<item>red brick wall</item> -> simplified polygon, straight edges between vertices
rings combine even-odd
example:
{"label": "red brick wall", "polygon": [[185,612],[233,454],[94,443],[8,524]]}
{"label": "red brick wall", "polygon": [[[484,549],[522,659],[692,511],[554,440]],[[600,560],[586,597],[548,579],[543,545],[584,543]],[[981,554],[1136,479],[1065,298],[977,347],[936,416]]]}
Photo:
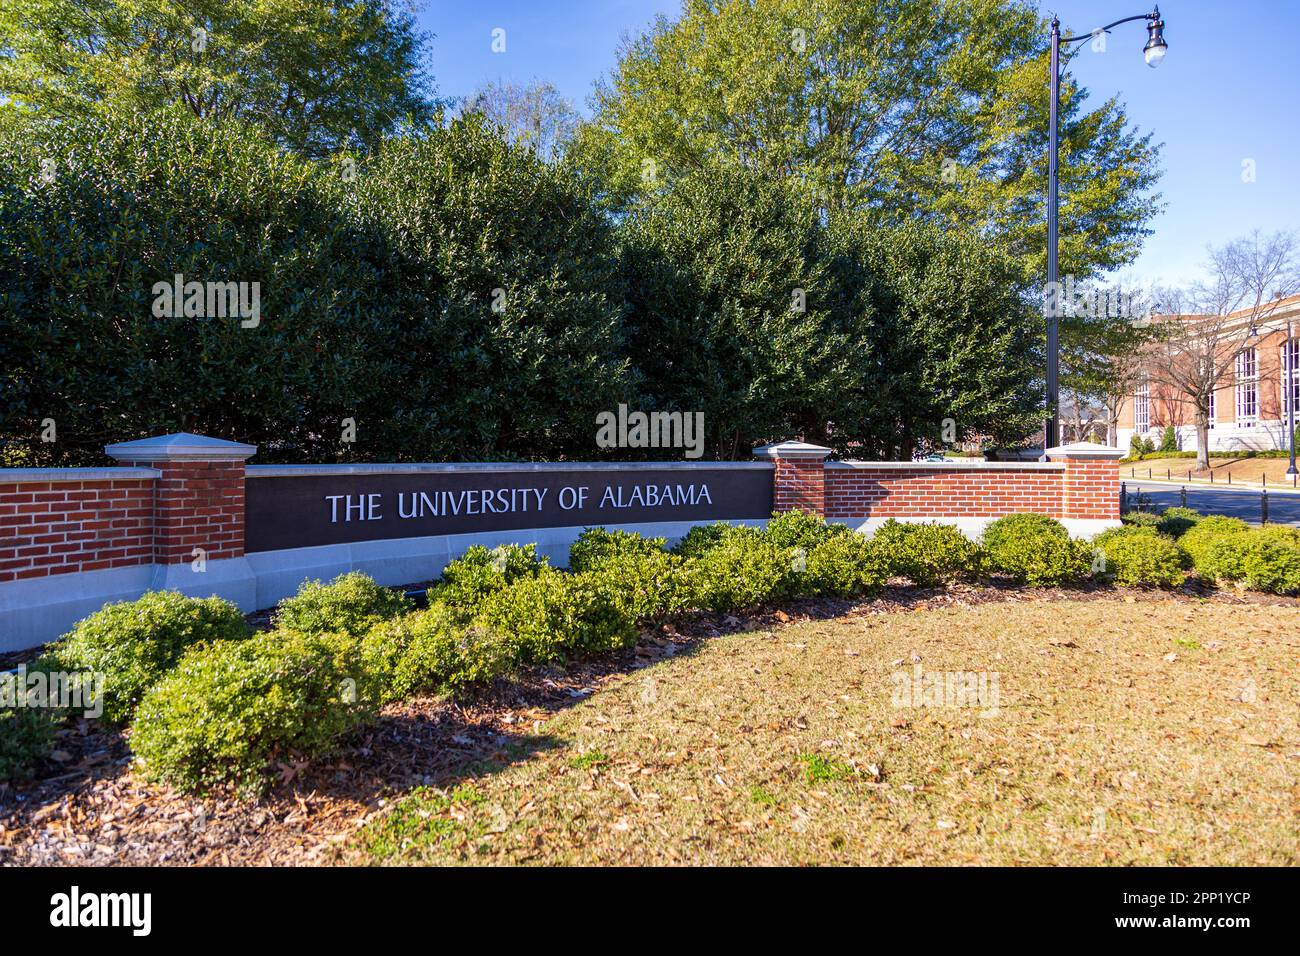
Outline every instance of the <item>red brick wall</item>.
{"label": "red brick wall", "polygon": [[0,482],[0,582],[51,575],[153,563],[154,480],[151,476],[135,479],[117,478],[101,480]]}
{"label": "red brick wall", "polygon": [[825,472],[823,459],[777,458],[775,462],[774,510],[778,512],[796,510],[823,514],[825,491]]}
{"label": "red brick wall", "polygon": [[201,549],[209,560],[239,557],[244,553],[245,475],[244,461],[183,461],[140,463],[163,473],[158,482],[158,495],[155,512],[154,561],[161,564],[180,564],[193,560],[195,547]]}
{"label": "red brick wall", "polygon": [[[826,468],[826,516],[832,518],[879,517],[995,517],[1017,512],[1031,511],[1057,517],[1078,517],[1066,512],[1062,493],[1065,470],[1033,467],[1002,469],[920,467],[904,469],[839,466],[830,462]],[[1102,461],[1105,466],[1118,475],[1114,462]]]}
{"label": "red brick wall", "polygon": [[1070,517],[1090,519],[1120,519],[1119,497],[1119,469],[1117,463],[1112,460],[1066,459],[1063,486],[1064,506]]}

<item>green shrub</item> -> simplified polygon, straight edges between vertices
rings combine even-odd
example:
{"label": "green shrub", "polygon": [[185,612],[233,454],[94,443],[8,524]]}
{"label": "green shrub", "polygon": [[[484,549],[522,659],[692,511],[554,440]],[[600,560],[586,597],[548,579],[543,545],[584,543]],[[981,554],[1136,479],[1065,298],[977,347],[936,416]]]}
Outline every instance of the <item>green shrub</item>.
{"label": "green shrub", "polygon": [[861,534],[851,532],[843,534],[831,534],[807,552],[805,569],[801,573],[796,566],[790,587],[801,596],[851,597],[878,590],[888,577],[886,562],[878,548]]}
{"label": "green shrub", "polygon": [[698,558],[717,545],[732,531],[739,526],[724,522],[718,522],[706,525],[695,525],[671,549],[672,553],[688,558]]}
{"label": "green shrub", "polygon": [[797,510],[792,510],[774,514],[765,527],[764,533],[768,540],[779,547],[794,549],[802,549],[806,554],[812,552],[818,545],[831,538],[849,534],[849,529],[841,524],[827,524],[823,517]]}
{"label": "green shrub", "polygon": [[1156,527],[1159,532],[1179,539],[1184,533],[1201,520],[1201,514],[1193,509],[1175,506],[1165,509],[1160,516]]}
{"label": "green shrub", "polygon": [[941,582],[978,573],[981,567],[982,549],[954,526],[937,523],[906,523],[890,519],[878,529],[872,537],[873,546],[878,550],[889,576],[905,577],[920,587],[932,586]]}
{"label": "green shrub", "polygon": [[990,569],[1031,585],[1057,585],[1082,578],[1088,572],[1090,550],[1085,543],[1071,540],[1063,524],[1047,516],[1029,513],[1013,515],[998,519],[987,526],[982,538]]}
{"label": "green shrub", "polygon": [[1098,575],[1121,585],[1175,587],[1181,585],[1185,578],[1184,569],[1189,563],[1187,557],[1172,538],[1158,533],[1152,528],[1121,527],[1103,532],[1092,540],[1094,552],[1102,558],[1102,568],[1097,570]]}
{"label": "green shrub", "polygon": [[197,647],[187,652],[173,671],[145,695],[138,709],[129,742],[147,777],[190,792],[201,792],[220,784],[233,784],[247,792],[256,792],[266,784],[273,761],[299,756],[318,757],[334,749],[343,735],[371,717],[376,702],[370,694],[358,640],[349,636],[278,631],[258,635],[244,641],[228,641]]}
{"label": "green shrub", "polygon": [[808,558],[799,551],[777,546],[761,532],[749,527],[734,527],[717,539],[692,565],[692,580],[700,606],[717,611],[729,611],[756,606],[789,594],[795,566]]}
{"label": "green shrub", "polygon": [[[1207,577],[1208,571],[1205,565],[1210,549],[1219,538],[1249,530],[1250,526],[1241,519],[1218,515],[1205,516],[1183,533],[1179,540],[1179,544],[1190,557],[1199,575]],[[1209,574],[1209,579],[1213,581],[1213,576]]]}
{"label": "green shrub", "polygon": [[22,706],[0,709],[0,782],[14,782],[30,779],[47,759],[53,747],[56,716],[47,708]]}
{"label": "green shrub", "polygon": [[600,582],[612,599],[631,620],[640,623],[656,622],[666,616],[695,608],[698,596],[694,577],[695,561],[662,551],[648,553],[621,555],[610,559],[598,569],[587,573]]}
{"label": "green shrub", "polygon": [[443,570],[440,583],[429,591],[430,601],[440,601],[457,610],[471,615],[486,598],[523,578],[537,576],[549,569],[546,560],[537,556],[535,544],[522,545],[506,544],[489,549],[481,545],[472,546],[460,557],[450,562]]}
{"label": "green shrub", "polygon": [[[184,430],[239,438],[262,446],[261,460],[331,460],[337,452],[336,434],[320,425],[364,405],[380,423],[401,394],[390,382],[397,365],[433,364],[435,349],[412,358],[407,331],[413,290],[401,287],[390,236],[378,225],[359,223],[329,192],[338,175],[287,153],[237,122],[197,121],[187,108],[156,111],[107,110],[71,123],[0,123],[0,365],[5,371],[0,431],[44,464],[99,464],[104,434],[120,440]],[[154,284],[181,273],[186,281],[260,281],[260,325],[242,329],[239,315],[207,320],[154,314]],[[59,441],[41,443],[39,425],[44,415],[58,420]],[[373,431],[361,439],[371,460],[388,460]],[[46,183],[39,175],[42,160],[51,161],[59,174]],[[203,230],[177,229],[177,222],[203,222]]]}
{"label": "green shrub", "polygon": [[331,633],[361,636],[379,622],[395,617],[411,608],[402,594],[379,585],[366,574],[351,572],[339,576],[328,584],[323,584],[318,580],[304,582],[294,597],[286,599],[278,605],[273,621],[278,628],[306,633]]}
{"label": "green shrub", "polygon": [[508,670],[514,663],[514,650],[507,641],[480,628],[464,626],[453,611],[436,602],[426,611],[411,613],[376,626],[362,640],[361,650],[364,666],[374,699],[386,703],[418,693],[444,689],[457,690],[470,685],[488,682]]}
{"label": "green shrub", "polygon": [[1122,517],[1122,523],[1126,526],[1145,528],[1157,528],[1161,520],[1160,516],[1148,511],[1139,511],[1135,510],[1126,512]]}
{"label": "green shrub", "polygon": [[614,596],[608,578],[596,573],[566,574],[548,568],[537,574],[523,577],[485,599],[475,621],[491,633],[511,643],[522,662],[558,661],[578,654],[605,651],[630,645],[636,639],[636,630],[629,614]]}
{"label": "green shrub", "polygon": [[585,529],[570,548],[569,569],[576,573],[598,570],[611,560],[619,557],[653,555],[664,553],[665,538],[647,538],[636,533],[619,530],[609,530],[602,527],[590,527]]}
{"label": "green shrub", "polygon": [[1173,452],[1178,451],[1177,436],[1175,426],[1169,425],[1164,429],[1158,451],[1163,452]]}
{"label": "green shrub", "polygon": [[1294,530],[1278,528],[1274,529],[1254,529],[1223,534],[1214,538],[1204,550],[1196,572],[1207,580],[1237,582],[1252,590],[1281,594],[1293,594],[1300,590],[1300,544]]}
{"label": "green shrub", "polygon": [[54,670],[98,672],[103,675],[103,720],[116,724],[128,720],[144,693],[174,667],[187,648],[201,642],[239,640],[250,632],[238,607],[217,597],[199,599],[168,591],[146,593],[135,601],[110,604],[76,624],[70,632],[50,647],[47,655]]}

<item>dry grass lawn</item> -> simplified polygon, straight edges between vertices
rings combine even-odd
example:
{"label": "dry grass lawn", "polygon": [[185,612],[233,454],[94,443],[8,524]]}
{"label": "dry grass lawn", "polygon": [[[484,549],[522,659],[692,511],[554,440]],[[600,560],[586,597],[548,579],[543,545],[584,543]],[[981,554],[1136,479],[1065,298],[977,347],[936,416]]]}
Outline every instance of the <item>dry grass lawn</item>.
{"label": "dry grass lawn", "polygon": [[1191,480],[1209,482],[1212,471],[1215,484],[1227,483],[1230,474],[1232,482],[1259,487],[1263,476],[1271,484],[1291,486],[1291,479],[1284,475],[1289,464],[1287,458],[1210,458],[1210,470],[1198,470],[1195,458],[1175,458],[1171,459],[1150,459],[1138,462],[1126,462],[1120,465],[1121,479],[1147,478],[1149,471],[1152,478],[1163,480],[1169,477],[1176,481],[1187,481],[1189,469],[1192,474]]}
{"label": "dry grass lawn", "polygon": [[[417,789],[353,837],[343,858],[352,862],[448,864],[1296,864],[1300,857],[1300,607],[1072,600],[845,617],[709,639],[693,652],[632,671],[506,744],[506,763],[447,790]],[[985,704],[952,699],[896,700],[901,674],[911,676],[920,671],[984,674]]]}

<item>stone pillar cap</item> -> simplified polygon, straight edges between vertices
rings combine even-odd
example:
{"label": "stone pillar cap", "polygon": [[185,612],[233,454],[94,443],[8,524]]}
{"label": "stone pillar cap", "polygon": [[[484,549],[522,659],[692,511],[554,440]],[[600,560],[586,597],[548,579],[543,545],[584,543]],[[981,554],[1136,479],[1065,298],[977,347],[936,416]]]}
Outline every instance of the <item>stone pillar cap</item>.
{"label": "stone pillar cap", "polygon": [[1120,448],[1089,442],[1077,442],[1046,449],[1044,453],[1048,458],[1103,459],[1121,459],[1127,455],[1127,451]]}
{"label": "stone pillar cap", "polygon": [[107,445],[104,450],[107,455],[120,461],[135,462],[189,460],[212,461],[243,461],[257,452],[256,446],[189,433],[175,433],[155,437]]}
{"label": "stone pillar cap", "polygon": [[769,458],[773,459],[782,458],[823,459],[832,453],[833,449],[822,446],[796,441],[785,441],[754,448],[752,453],[755,458]]}

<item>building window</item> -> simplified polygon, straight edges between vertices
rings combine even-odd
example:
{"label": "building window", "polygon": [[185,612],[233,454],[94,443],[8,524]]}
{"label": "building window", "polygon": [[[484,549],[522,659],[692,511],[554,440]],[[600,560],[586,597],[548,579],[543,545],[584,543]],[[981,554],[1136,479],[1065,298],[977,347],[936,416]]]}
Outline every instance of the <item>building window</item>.
{"label": "building window", "polygon": [[1150,429],[1150,405],[1149,382],[1144,379],[1138,385],[1135,392],[1134,419],[1135,434],[1144,434]]}
{"label": "building window", "polygon": [[[1283,415],[1289,417],[1293,404],[1300,400],[1300,338],[1296,338],[1281,347],[1281,386]],[[1297,416],[1300,416],[1300,405],[1296,405]]]}
{"label": "building window", "polygon": [[1208,410],[1208,427],[1212,429],[1215,427],[1217,412],[1217,392],[1212,389],[1209,395]]}
{"label": "building window", "polygon": [[1240,427],[1254,427],[1258,418],[1258,369],[1256,351],[1253,347],[1244,349],[1236,358],[1236,424]]}

